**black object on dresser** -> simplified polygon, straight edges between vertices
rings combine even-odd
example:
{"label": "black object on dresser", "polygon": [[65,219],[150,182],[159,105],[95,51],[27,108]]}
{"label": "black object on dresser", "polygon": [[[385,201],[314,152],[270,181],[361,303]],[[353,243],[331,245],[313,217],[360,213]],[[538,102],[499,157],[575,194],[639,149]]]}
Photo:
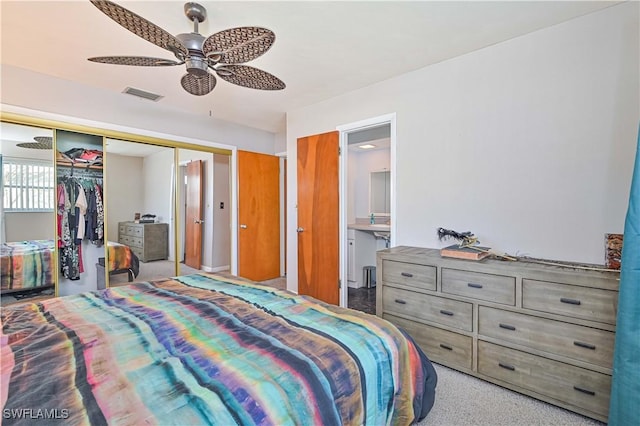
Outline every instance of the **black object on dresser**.
{"label": "black object on dresser", "polygon": [[405,329],[421,347],[431,360],[502,386],[596,419],[606,422],[608,415],[619,279],[619,273],[587,270],[565,266],[553,266],[521,261],[514,262],[489,259],[474,261],[440,257],[439,250],[403,246],[377,251],[377,277],[376,314]]}

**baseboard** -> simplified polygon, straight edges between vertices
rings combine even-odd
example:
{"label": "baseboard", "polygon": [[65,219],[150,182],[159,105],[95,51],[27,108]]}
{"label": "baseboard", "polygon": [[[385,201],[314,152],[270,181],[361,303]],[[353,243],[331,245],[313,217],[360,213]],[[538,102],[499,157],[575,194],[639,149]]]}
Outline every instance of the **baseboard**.
{"label": "baseboard", "polygon": [[230,266],[229,265],[225,265],[225,266],[214,267],[202,266],[201,269],[202,270],[206,272],[217,272],[228,271],[230,270]]}
{"label": "baseboard", "polygon": [[348,288],[352,288],[357,289],[364,287],[365,286],[361,285],[359,281],[348,281]]}

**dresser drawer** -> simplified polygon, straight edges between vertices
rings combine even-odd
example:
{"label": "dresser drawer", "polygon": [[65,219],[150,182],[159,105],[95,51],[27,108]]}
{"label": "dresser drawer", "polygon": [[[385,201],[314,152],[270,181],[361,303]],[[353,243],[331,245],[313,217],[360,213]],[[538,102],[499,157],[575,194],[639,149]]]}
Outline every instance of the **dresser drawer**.
{"label": "dresser drawer", "polygon": [[511,384],[561,401],[595,413],[606,418],[608,412],[611,381],[610,376],[578,367],[478,340],[478,372]]}
{"label": "dresser drawer", "polygon": [[564,315],[612,324],[616,323],[618,292],[609,290],[532,280],[523,278],[523,308]]}
{"label": "dresser drawer", "polygon": [[589,327],[547,319],[486,307],[480,305],[478,331],[480,335],[489,336],[525,346],[595,364],[608,368],[612,367],[614,340],[614,333]]}
{"label": "dresser drawer", "polygon": [[132,247],[140,247],[140,248],[144,247],[144,242],[143,238],[139,237],[128,237],[129,245]]}
{"label": "dresser drawer", "polygon": [[472,337],[466,336],[445,330],[404,319],[387,314],[383,314],[383,318],[404,329],[419,345],[431,361],[437,362],[455,368],[472,369]]}
{"label": "dresser drawer", "polygon": [[127,233],[126,232],[127,226],[124,224],[119,224],[119,235],[123,235]]}
{"label": "dresser drawer", "polygon": [[142,249],[137,247],[130,247],[131,250],[140,260],[144,259],[144,254]]}
{"label": "dresser drawer", "polygon": [[125,233],[128,235],[133,236],[142,237],[144,233],[144,228],[141,226],[129,225],[125,225]]}
{"label": "dresser drawer", "polygon": [[413,317],[434,322],[467,331],[472,331],[472,313],[473,305],[470,303],[462,302],[396,288],[384,286],[382,293],[384,313],[399,314]]}
{"label": "dresser drawer", "polygon": [[446,268],[442,268],[442,292],[509,305],[515,305],[515,277],[506,276],[459,270]]}
{"label": "dresser drawer", "polygon": [[121,235],[118,242],[122,244],[126,245],[130,247],[140,247],[140,248],[144,247],[143,240],[142,238],[129,236],[130,235]]}
{"label": "dresser drawer", "polygon": [[389,283],[401,284],[421,289],[430,290],[436,290],[436,267],[396,261],[383,260],[382,265],[382,280]]}

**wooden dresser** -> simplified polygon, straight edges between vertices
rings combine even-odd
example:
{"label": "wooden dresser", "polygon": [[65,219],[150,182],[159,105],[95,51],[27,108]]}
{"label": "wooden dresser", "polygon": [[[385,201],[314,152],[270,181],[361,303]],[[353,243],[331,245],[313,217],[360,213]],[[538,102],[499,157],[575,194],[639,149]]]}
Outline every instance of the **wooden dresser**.
{"label": "wooden dresser", "polygon": [[619,273],[583,270],[575,268],[551,266],[528,262],[515,262],[487,259],[478,262],[440,257],[439,250],[401,246],[377,251],[377,274],[376,313],[407,331],[419,344],[431,360],[502,386],[602,421],[607,421],[611,380],[619,279]]}
{"label": "wooden dresser", "polygon": [[129,246],[139,259],[140,261],[145,262],[156,260],[168,259],[168,224],[164,223],[149,223],[119,222],[118,242]]}

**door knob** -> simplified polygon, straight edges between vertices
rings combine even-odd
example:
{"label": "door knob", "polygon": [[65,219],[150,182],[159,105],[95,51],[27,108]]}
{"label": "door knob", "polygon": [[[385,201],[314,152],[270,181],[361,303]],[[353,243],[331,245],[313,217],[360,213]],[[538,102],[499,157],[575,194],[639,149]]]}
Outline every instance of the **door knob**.
{"label": "door knob", "polygon": [[245,224],[240,224],[240,228],[245,229],[247,228],[247,225]]}
{"label": "door knob", "polygon": [[299,226],[296,230],[296,232],[300,233],[304,231],[304,228],[300,227]]}
{"label": "door knob", "polygon": [[194,219],[194,223],[196,224],[200,224],[204,223],[204,220]]}

